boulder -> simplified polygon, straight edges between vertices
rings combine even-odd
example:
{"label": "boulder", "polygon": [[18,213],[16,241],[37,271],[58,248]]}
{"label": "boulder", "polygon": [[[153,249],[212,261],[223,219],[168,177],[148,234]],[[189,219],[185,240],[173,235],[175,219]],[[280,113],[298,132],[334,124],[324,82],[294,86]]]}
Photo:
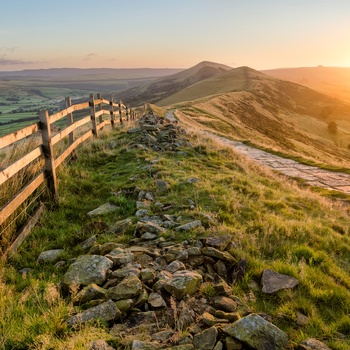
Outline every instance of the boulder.
{"label": "boulder", "polygon": [[177,231],[189,231],[197,227],[203,226],[200,220],[196,220],[191,222],[190,222],[183,225],[179,226],[174,229]]}
{"label": "boulder", "polygon": [[202,282],[202,276],[194,271],[184,270],[175,272],[170,280],[166,281],[164,286],[165,290],[175,297],[180,300],[187,294],[191,295],[196,292],[199,288]]}
{"label": "boulder", "polygon": [[221,236],[209,236],[204,239],[205,245],[209,247],[212,247],[221,251],[224,251],[232,240],[232,237],[229,235],[223,235]]}
{"label": "boulder", "polygon": [[88,285],[93,283],[97,284],[101,284],[105,282],[106,278],[107,271],[112,268],[113,262],[105,257],[98,255],[80,255],[74,263],[71,264],[68,270],[64,276],[62,282],[63,286],[67,286],[68,287],[76,285]]}
{"label": "boulder", "polygon": [[91,342],[89,346],[89,350],[114,350],[114,348],[109,345],[105,340],[101,340],[101,339],[99,340],[95,340],[92,342]]}
{"label": "boulder", "polygon": [[310,338],[301,342],[298,347],[298,350],[331,350],[328,346],[323,343],[322,342],[312,338]]}
{"label": "boulder", "polygon": [[240,341],[257,350],[281,350],[286,348],[288,344],[288,338],[286,334],[278,328],[265,320],[257,314],[251,314],[235,322],[223,330],[227,333],[227,334]]}
{"label": "boulder", "polygon": [[142,291],[142,284],[140,280],[137,276],[133,275],[129,275],[131,276],[126,277],[116,286],[108,289],[107,294],[107,295],[110,299],[117,300],[127,299],[136,297],[140,295]]}
{"label": "boulder", "polygon": [[233,312],[237,310],[237,306],[236,302],[229,298],[224,296],[216,296],[212,298],[213,303],[215,308],[229,313]]}
{"label": "boulder", "polygon": [[117,234],[123,234],[129,230],[132,226],[132,220],[129,218],[127,218],[127,219],[119,221],[114,224],[110,227],[110,232]]}
{"label": "boulder", "polygon": [[82,305],[92,300],[101,299],[105,298],[106,291],[105,289],[100,287],[95,284],[91,284],[81,290],[74,298],[74,304],[81,305]]}
{"label": "boulder", "polygon": [[120,266],[125,265],[132,262],[134,259],[134,254],[132,253],[125,252],[123,249],[119,248],[114,248],[110,253],[106,255],[106,259],[107,258],[112,261],[114,266]]}
{"label": "boulder", "polygon": [[52,249],[54,250],[50,250],[42,252],[37,259],[38,263],[53,263],[57,261],[60,257],[60,256],[64,251],[64,249]]}
{"label": "boulder", "polygon": [[86,310],[68,319],[69,326],[79,325],[79,324],[94,320],[100,319],[107,322],[113,320],[117,317],[120,317],[121,315],[120,311],[117,308],[115,304],[112,300],[108,300],[108,301],[101,304],[92,308]]}
{"label": "boulder", "polygon": [[210,327],[212,328],[207,329],[200,333],[195,335],[193,340],[193,344],[196,350],[212,350],[215,346],[218,333],[217,329],[214,327]]}
{"label": "boulder", "polygon": [[263,272],[261,281],[262,287],[262,292],[269,294],[275,293],[283,289],[291,289],[297,286],[299,282],[298,281],[298,280],[290,276],[281,274],[269,269],[265,269]]}
{"label": "boulder", "polygon": [[156,293],[150,293],[150,294],[148,298],[148,303],[154,308],[158,308],[165,307],[167,306],[163,298],[160,294]]}
{"label": "boulder", "polygon": [[114,205],[110,203],[105,203],[99,207],[87,213],[88,216],[93,217],[94,217],[102,215],[116,211],[120,209],[119,207]]}
{"label": "boulder", "polygon": [[203,255],[211,257],[225,261],[232,264],[236,262],[235,258],[227,252],[225,251],[221,251],[215,248],[211,247],[206,247],[202,248],[202,253]]}

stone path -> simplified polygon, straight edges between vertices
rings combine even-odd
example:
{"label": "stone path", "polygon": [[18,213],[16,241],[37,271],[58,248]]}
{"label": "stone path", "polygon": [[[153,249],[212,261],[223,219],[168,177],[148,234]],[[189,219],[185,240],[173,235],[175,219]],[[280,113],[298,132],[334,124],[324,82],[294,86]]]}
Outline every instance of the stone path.
{"label": "stone path", "polygon": [[226,145],[233,147],[237,151],[256,161],[260,164],[268,167],[290,177],[303,179],[308,185],[320,187],[330,190],[334,190],[349,194],[350,194],[350,175],[345,173],[328,171],[312,166],[304,165],[293,160],[284,158],[246,145],[242,142],[232,141],[223,137],[220,137],[210,133],[206,133],[210,136],[221,141]]}

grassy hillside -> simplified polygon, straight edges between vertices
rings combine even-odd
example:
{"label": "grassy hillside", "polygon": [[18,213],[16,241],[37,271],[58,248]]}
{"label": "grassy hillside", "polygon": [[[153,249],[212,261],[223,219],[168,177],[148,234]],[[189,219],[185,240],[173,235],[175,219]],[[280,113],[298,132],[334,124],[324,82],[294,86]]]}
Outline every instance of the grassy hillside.
{"label": "grassy hillside", "polygon": [[[248,141],[260,147],[264,147],[296,157],[300,156],[318,163],[350,168],[350,153],[349,149],[350,141],[350,105],[339,100],[332,98],[300,85],[272,78],[246,67],[241,67],[193,85],[161,101],[159,105],[171,105],[177,109],[179,118],[186,124],[240,140]],[[332,132],[328,126],[333,121],[337,126],[337,132]]]}
{"label": "grassy hillside", "polygon": [[[57,248],[65,248],[63,259],[68,260],[84,252],[79,243],[90,237],[83,228],[92,221],[85,213],[108,201],[121,207],[118,212],[100,217],[101,221],[111,224],[130,217],[135,225],[136,199],[127,195],[131,188],[155,192],[155,179],[162,179],[169,183],[171,189],[156,199],[168,205],[168,209],[161,213],[156,205],[150,207],[153,215],[169,214],[184,218],[190,217],[199,218],[206,213],[215,219],[213,224],[192,230],[187,234],[174,233],[170,228],[164,235],[164,239],[180,242],[186,239],[194,239],[211,234],[228,234],[232,236],[234,257],[247,259],[247,270],[245,278],[232,286],[234,293],[248,304],[250,311],[269,314],[274,323],[288,334],[291,348],[296,348],[299,342],[308,337],[318,338],[336,350],[349,350],[350,320],[350,231],[349,206],[341,206],[309,192],[248,161],[234,152],[196,134],[189,135],[193,147],[182,148],[182,153],[158,153],[142,148],[129,148],[128,143],[135,137],[122,131],[117,131],[89,144],[79,151],[78,159],[59,173],[59,205],[57,209],[47,212],[29,238],[7,264],[1,265],[0,282],[0,347],[8,349],[85,349],[92,339],[105,339],[117,349],[127,349],[131,339],[124,336],[111,336],[104,323],[91,323],[72,330],[65,321],[76,307],[59,295],[55,286],[67,270],[67,266],[55,267],[51,264],[38,264],[37,258],[41,251]],[[273,296],[262,293],[257,286],[264,268],[291,275],[299,280],[299,288],[280,292]],[[120,236],[106,233],[97,236],[98,243],[113,242],[125,243],[133,238],[131,230]],[[297,321],[298,312],[308,317],[307,323],[301,327]],[[25,267],[33,268],[32,273],[22,276],[17,271]],[[192,209],[188,205],[188,198],[194,202]],[[150,335],[140,334],[145,340]],[[110,146],[113,139],[115,148]],[[194,178],[199,181],[187,181]]]}
{"label": "grassy hillside", "polygon": [[261,71],[264,73],[276,78],[290,81],[304,85],[328,95],[338,98],[345,101],[350,102],[350,67],[327,67],[319,66],[317,67],[311,67],[289,68],[276,69]]}
{"label": "grassy hillside", "polygon": [[196,83],[221,74],[231,69],[231,67],[212,62],[204,61],[186,70],[164,77],[158,79],[144,86],[132,88],[121,92],[116,95],[118,99],[122,99],[129,103],[138,105],[146,102],[155,103],[192,85]]}

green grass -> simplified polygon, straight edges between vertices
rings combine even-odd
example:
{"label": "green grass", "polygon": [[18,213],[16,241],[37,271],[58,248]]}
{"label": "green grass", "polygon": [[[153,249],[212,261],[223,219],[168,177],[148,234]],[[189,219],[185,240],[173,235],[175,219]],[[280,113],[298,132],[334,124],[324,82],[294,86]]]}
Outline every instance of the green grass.
{"label": "green grass", "polygon": [[[233,286],[236,295],[246,300],[250,309],[255,312],[264,312],[272,316],[273,322],[287,333],[293,346],[308,337],[320,339],[336,350],[344,350],[350,347],[350,340],[339,339],[338,331],[350,337],[350,274],[349,206],[341,206],[307,190],[303,190],[272,173],[246,160],[228,148],[222,148],[213,142],[195,134],[190,135],[193,148],[185,148],[186,156],[169,153],[160,154],[149,151],[130,149],[127,145],[132,136],[120,131],[115,131],[109,136],[118,143],[115,149],[108,148],[110,138],[105,136],[83,147],[78,153],[78,159],[67,166],[59,174],[59,204],[57,209],[47,212],[16,254],[2,269],[0,284],[0,308],[4,315],[0,320],[0,344],[6,349],[18,348],[53,349],[84,349],[90,340],[100,338],[118,343],[118,339],[112,339],[103,325],[91,324],[83,327],[75,333],[64,322],[73,311],[73,306],[57,295],[53,286],[60,280],[67,267],[56,269],[50,264],[43,266],[37,264],[37,258],[41,251],[56,248],[66,249],[65,260],[83,253],[78,244],[89,236],[81,229],[91,221],[85,213],[108,201],[118,204],[121,208],[118,212],[99,218],[109,224],[130,217],[135,222],[136,198],[128,193],[118,194],[120,190],[134,187],[155,192],[154,176],[167,181],[171,186],[169,192],[157,196],[158,201],[174,205],[166,213],[189,218],[202,218],[201,213],[211,214],[217,223],[207,225],[188,234],[174,234],[170,229],[165,236],[180,241],[189,237],[196,238],[210,234],[231,234],[233,244],[232,253],[238,259],[243,258],[247,260],[247,274],[243,281]],[[251,281],[259,282],[264,267],[290,275],[300,280],[298,288],[270,296],[254,290],[256,300],[248,298]],[[104,234],[98,236],[98,243],[110,241],[124,242],[133,237],[131,231],[120,237]],[[305,314],[310,319],[306,326],[299,326],[296,321],[297,311]],[[33,274],[24,278],[19,276],[17,270],[24,267],[34,268]],[[195,209],[191,211],[185,201],[189,198],[195,202]],[[158,160],[151,170],[147,167],[154,158]],[[185,180],[195,177],[200,180],[191,184]],[[153,214],[159,214],[157,207],[152,205]],[[201,292],[212,294],[208,287]],[[129,180],[136,175],[134,181]]]}

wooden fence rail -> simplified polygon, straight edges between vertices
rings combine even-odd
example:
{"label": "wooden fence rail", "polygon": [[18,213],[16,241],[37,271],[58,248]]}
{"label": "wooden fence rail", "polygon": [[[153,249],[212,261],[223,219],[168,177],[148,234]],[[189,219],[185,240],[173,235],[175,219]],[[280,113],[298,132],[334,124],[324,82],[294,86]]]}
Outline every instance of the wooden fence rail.
{"label": "wooden fence rail", "polygon": [[[73,154],[78,145],[82,143],[92,136],[98,137],[99,131],[109,124],[113,129],[115,125],[116,116],[119,116],[120,123],[137,117],[137,113],[122,103],[123,102],[115,103],[112,99],[103,99],[99,93],[96,100],[92,94],[89,101],[73,105],[70,98],[66,98],[66,108],[50,116],[47,111],[40,111],[39,116],[40,122],[33,124],[13,133],[0,138],[0,150],[40,131],[41,135],[41,144],[33,150],[29,152],[16,161],[5,168],[0,170],[0,186],[3,185],[16,174],[36,160],[41,159],[45,160],[43,167],[37,176],[28,184],[23,188],[0,209],[0,225],[4,224],[9,217],[27,200],[42,183],[46,182],[48,188],[53,199],[58,199],[56,170],[69,155]],[[68,147],[55,158],[54,155],[54,146],[59,142],[67,138]],[[60,120],[66,116],[67,127],[53,135],[53,129],[52,124]],[[82,126],[88,126],[90,122],[89,130],[75,139],[75,131]],[[85,109],[87,114],[83,116],[80,115],[78,120],[74,121],[73,112],[84,111]]]}

